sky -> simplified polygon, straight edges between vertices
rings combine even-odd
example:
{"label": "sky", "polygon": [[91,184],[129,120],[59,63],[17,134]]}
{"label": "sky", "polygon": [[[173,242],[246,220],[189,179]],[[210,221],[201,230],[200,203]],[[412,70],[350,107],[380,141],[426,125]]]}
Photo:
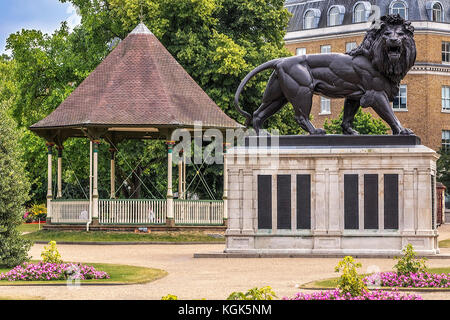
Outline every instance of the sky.
{"label": "sky", "polygon": [[0,54],[4,53],[8,53],[5,48],[6,44],[6,40],[10,34],[25,29],[35,29],[43,31],[45,33],[51,33],[59,27],[62,21],[67,21],[70,29],[80,23],[81,17],[77,15],[75,8],[71,4],[58,2],[60,0],[0,0]]}

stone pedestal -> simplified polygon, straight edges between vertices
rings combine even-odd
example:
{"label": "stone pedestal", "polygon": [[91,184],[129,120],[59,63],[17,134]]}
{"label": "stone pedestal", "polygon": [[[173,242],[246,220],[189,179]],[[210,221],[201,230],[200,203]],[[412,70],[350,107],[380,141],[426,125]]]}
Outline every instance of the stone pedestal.
{"label": "stone pedestal", "polygon": [[432,150],[420,144],[420,139],[413,136],[282,136],[264,142],[252,137],[246,141],[246,146],[229,149],[226,155],[228,182],[228,228],[226,232],[226,253],[273,254],[296,254],[398,255],[406,244],[411,243],[420,255],[433,255],[438,253],[436,220],[435,178],[437,154]]}

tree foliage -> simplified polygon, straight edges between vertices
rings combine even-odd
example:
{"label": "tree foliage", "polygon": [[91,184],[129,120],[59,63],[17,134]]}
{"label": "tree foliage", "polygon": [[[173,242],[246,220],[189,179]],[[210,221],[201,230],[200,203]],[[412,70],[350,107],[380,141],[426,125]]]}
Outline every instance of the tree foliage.
{"label": "tree foliage", "polygon": [[[139,23],[141,8],[144,22],[167,49],[215,102],[234,119],[244,120],[232,105],[234,94],[242,78],[255,67],[268,60],[290,55],[284,47],[283,39],[290,14],[283,6],[284,0],[184,0],[180,1],[164,0],[62,0],[62,2],[70,2],[80,8],[83,28],[91,35],[92,42],[109,43],[115,38],[123,39]],[[266,72],[249,83],[243,94],[242,104],[245,109],[252,110],[258,107],[268,76]]]}
{"label": "tree foliage", "polygon": [[[363,112],[361,108],[357,111],[353,124],[353,128],[361,134],[376,135],[384,135],[388,133],[388,128],[382,120],[374,117],[368,112]],[[331,119],[329,123],[327,118],[324,124],[324,128],[328,134],[342,134],[342,130],[341,125],[343,117],[343,110],[337,119]]]}
{"label": "tree foliage", "polygon": [[22,239],[20,233],[17,228],[22,222],[22,217],[24,213],[24,205],[28,198],[29,184],[25,170],[25,166],[21,159],[22,148],[20,146],[18,137],[20,133],[16,128],[15,124],[6,111],[7,106],[5,102],[0,102],[0,187],[0,265],[5,265],[9,267],[14,266],[23,262],[28,259],[28,251],[31,245],[29,241]]}
{"label": "tree foliage", "polygon": [[[48,115],[85,79],[106,56],[139,22],[141,11],[144,22],[168,50],[203,89],[229,116],[243,122],[243,118],[235,110],[232,104],[234,93],[242,78],[256,66],[268,60],[289,55],[283,41],[286,26],[290,15],[284,7],[284,0],[89,0],[59,0],[75,4],[82,17],[81,25],[70,32],[65,22],[51,36],[36,30],[22,30],[9,36],[6,47],[12,51],[12,61],[6,61],[16,93],[10,108],[14,118],[21,127],[27,127]],[[127,181],[121,187],[120,193],[122,197],[155,196],[165,195],[167,164],[165,146],[160,142],[129,141],[120,143],[117,161],[117,182]],[[64,145],[64,196],[83,198],[88,186],[88,142],[82,139],[69,139]],[[46,161],[44,141],[27,131],[21,140],[26,150],[24,157],[32,184],[31,194],[34,201],[45,200]],[[242,96],[242,106],[250,112],[258,107],[268,76],[266,72],[260,75],[248,84]],[[294,120],[292,108],[285,108],[269,120],[269,126],[280,128],[282,134],[301,132]],[[107,144],[103,143],[100,148],[99,167],[100,197],[107,197],[109,192],[109,157]],[[206,179],[218,199],[222,193],[221,167],[216,165],[202,168]],[[192,166],[188,171],[188,182],[197,174]],[[206,191],[199,186],[197,190],[200,197],[207,197]],[[138,176],[129,174],[137,166]],[[0,60],[0,75],[2,72],[3,60]],[[191,184],[194,189],[199,180]],[[141,185],[143,180],[149,188]]]}
{"label": "tree foliage", "polygon": [[450,194],[450,151],[442,150],[439,151],[440,157],[437,162],[437,173],[436,177],[438,181],[445,185],[447,194]]}

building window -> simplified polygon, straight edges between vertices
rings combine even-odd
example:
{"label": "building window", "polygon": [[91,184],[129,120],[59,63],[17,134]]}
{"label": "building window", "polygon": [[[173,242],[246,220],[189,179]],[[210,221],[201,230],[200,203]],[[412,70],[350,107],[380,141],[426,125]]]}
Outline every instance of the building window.
{"label": "building window", "polygon": [[341,25],[343,22],[344,17],[345,13],[345,7],[341,5],[331,6],[328,12],[328,26],[332,26]]}
{"label": "building window", "polygon": [[299,55],[306,55],[306,48],[296,48],[296,53],[297,57]]}
{"label": "building window", "polygon": [[408,11],[406,3],[403,1],[392,1],[390,7],[390,14],[398,14],[404,19],[408,19]]}
{"label": "building window", "polygon": [[426,8],[429,18],[429,20],[436,22],[444,22],[444,13],[442,5],[439,1],[428,1],[426,4]]}
{"label": "building window", "polygon": [[371,11],[371,5],[369,2],[365,1],[361,1],[356,3],[353,10],[353,23],[356,23],[367,22]]}
{"label": "building window", "polygon": [[442,7],[440,3],[435,3],[433,6],[433,21],[439,22],[443,21],[442,18],[443,13],[442,11]]}
{"label": "building window", "polygon": [[331,45],[323,45],[319,48],[321,48],[321,53],[331,53]]}
{"label": "building window", "polygon": [[303,29],[308,29],[317,28],[318,26],[321,14],[321,11],[318,9],[310,9],[306,11],[303,18]]}
{"label": "building window", "polygon": [[442,42],[442,61],[445,63],[450,63],[450,42]]}
{"label": "building window", "polygon": [[357,43],[355,42],[347,42],[346,45],[346,52],[349,52],[357,47]]}
{"label": "building window", "polygon": [[442,151],[446,152],[450,152],[450,130],[443,130],[442,133]]}
{"label": "building window", "polygon": [[399,91],[399,95],[393,99],[393,109],[397,111],[406,111],[407,109],[407,85],[400,85]]}
{"label": "building window", "polygon": [[320,114],[331,114],[331,100],[327,98],[323,97],[321,97],[321,109]]}
{"label": "building window", "polygon": [[450,87],[448,86],[443,86],[442,89],[442,111],[450,112]]}

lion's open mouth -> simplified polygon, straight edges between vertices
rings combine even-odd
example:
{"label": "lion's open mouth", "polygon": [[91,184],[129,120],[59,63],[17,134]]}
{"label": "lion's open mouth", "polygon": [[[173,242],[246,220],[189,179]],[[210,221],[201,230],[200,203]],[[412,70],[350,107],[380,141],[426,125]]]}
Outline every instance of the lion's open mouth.
{"label": "lion's open mouth", "polygon": [[389,45],[387,49],[388,49],[388,54],[391,58],[392,57],[398,58],[401,54],[401,46],[397,45]]}

